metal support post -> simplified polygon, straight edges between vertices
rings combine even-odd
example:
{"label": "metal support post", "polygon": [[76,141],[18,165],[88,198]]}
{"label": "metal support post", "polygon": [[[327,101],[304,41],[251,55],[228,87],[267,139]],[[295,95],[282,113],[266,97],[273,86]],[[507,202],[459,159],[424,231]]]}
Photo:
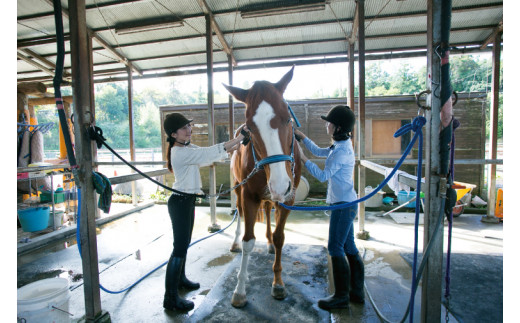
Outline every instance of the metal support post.
{"label": "metal support post", "polygon": [[[424,214],[424,232],[423,243],[424,249],[431,242],[438,218],[444,216],[444,212],[440,210],[441,206],[441,192],[445,192],[446,187],[441,187],[441,183],[447,181],[441,181],[440,166],[440,141],[439,132],[441,128],[440,114],[442,106],[440,95],[441,69],[441,59],[435,52],[441,41],[441,18],[442,0],[429,0],[427,7],[427,66],[429,78],[427,82],[427,89],[433,93],[428,96],[428,102],[431,110],[426,113],[425,158],[425,176],[426,182],[424,186],[426,200]],[[435,241],[423,273],[421,296],[421,322],[441,322],[442,282],[443,250],[443,229],[441,228]]]}
{"label": "metal support post", "polygon": [[[234,103],[232,95],[230,93],[229,98],[229,140],[233,139],[234,135]],[[230,55],[228,55],[228,84],[233,86],[233,57]],[[231,191],[230,196],[231,214],[233,214],[236,208],[237,199],[235,191]],[[230,168],[230,187],[234,186],[234,177],[233,173]]]}
{"label": "metal support post", "polygon": [[[498,112],[499,104],[500,71],[500,57],[501,45],[500,47],[502,33],[497,33],[493,42],[492,61],[492,103],[490,115],[490,127],[491,125],[490,137],[490,159],[497,159]],[[492,164],[488,166],[489,170],[487,196],[487,212],[486,216],[482,217],[481,221],[489,223],[499,223],[499,219],[495,215],[496,193],[496,164]]]}
{"label": "metal support post", "polygon": [[101,309],[98,260],[95,217],[97,208],[96,199],[92,177],[93,167],[93,158],[95,151],[87,132],[88,127],[95,121],[94,106],[92,62],[92,41],[87,32],[85,4],[85,0],[69,0],[70,43],[74,115],[75,140],[76,144],[75,148],[79,167],[77,177],[82,196],[80,226],[80,236],[82,265],[84,284],[85,316],[86,321],[92,322],[109,317],[108,313]]}
{"label": "metal support post", "polygon": [[[210,146],[215,144],[214,127],[214,111],[213,88],[213,68],[212,35],[211,18],[209,14],[205,14],[206,22],[206,51],[207,63],[208,101],[208,143]],[[208,232],[215,232],[221,229],[220,225],[217,224],[216,215],[216,197],[210,197],[210,210],[211,224],[208,228]],[[216,168],[214,164],[209,166],[209,193],[212,195],[216,194]]]}
{"label": "metal support post", "polygon": [[[132,69],[131,64],[127,66],[128,82],[128,104],[129,136],[130,158],[131,161],[135,161],[135,151],[133,121],[134,120],[133,115],[133,88]],[[138,202],[136,191],[136,181],[131,181],[131,185],[132,201],[133,206],[137,206]],[[136,173],[133,169],[131,173]]]}
{"label": "metal support post", "polygon": [[[364,14],[364,0],[356,0],[357,4],[358,22],[359,25],[358,30],[359,35],[358,44],[359,86],[359,93],[357,114],[358,124],[358,145],[357,149],[358,153],[358,157],[361,161],[365,159],[365,36],[364,23],[365,19]],[[364,202],[359,202],[358,223],[358,231],[355,236],[360,239],[367,240],[369,237],[369,233],[365,229],[365,206]],[[366,176],[366,168],[359,164],[358,169],[358,193],[360,198],[364,196]]]}

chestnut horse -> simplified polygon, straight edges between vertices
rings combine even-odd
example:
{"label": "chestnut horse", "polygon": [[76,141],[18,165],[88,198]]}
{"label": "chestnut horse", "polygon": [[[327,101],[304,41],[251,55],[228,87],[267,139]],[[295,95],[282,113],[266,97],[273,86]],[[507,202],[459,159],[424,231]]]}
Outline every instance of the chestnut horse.
{"label": "chestnut horse", "polygon": [[[246,124],[250,131],[251,140],[248,145],[243,145],[233,154],[231,165],[235,178],[236,185],[249,176],[256,168],[262,168],[258,163],[264,160],[263,168],[253,175],[242,185],[235,189],[239,214],[244,217],[245,231],[242,241],[242,258],[236,287],[231,302],[234,307],[243,307],[247,303],[246,294],[247,269],[249,256],[255,245],[254,227],[260,206],[266,207],[265,211],[268,216],[268,240],[270,228],[269,213],[274,204],[275,210],[276,227],[272,235],[272,239],[275,251],[275,260],[272,268],[274,273],[271,294],[275,299],[284,299],[287,294],[281,275],[282,268],[281,263],[282,248],[284,243],[284,227],[290,211],[279,205],[278,201],[290,205],[294,204],[295,192],[300,180],[301,170],[300,158],[288,105],[284,99],[283,94],[293,75],[294,67],[275,84],[265,81],[256,81],[252,87],[247,90],[225,85],[226,89],[238,100],[245,103]],[[276,158],[282,156],[281,160]]]}

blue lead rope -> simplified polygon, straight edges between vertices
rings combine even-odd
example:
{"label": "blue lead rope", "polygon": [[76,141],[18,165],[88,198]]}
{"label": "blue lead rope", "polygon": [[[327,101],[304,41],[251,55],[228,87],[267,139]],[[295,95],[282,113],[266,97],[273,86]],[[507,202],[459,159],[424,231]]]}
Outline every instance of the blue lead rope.
{"label": "blue lead rope", "polygon": [[[168,263],[166,260],[165,262],[156,267],[129,286],[121,290],[117,291],[112,291],[106,288],[100,283],[99,284],[100,289],[108,293],[113,294],[118,294],[126,291],[130,289],[135,286],[143,280],[162,267]],[[77,222],[78,224],[76,228],[76,238],[79,252],[81,257],[82,250],[81,247],[80,231],[79,228],[80,217],[81,195],[80,189],[78,189],[78,205]],[[192,246],[197,243],[198,243],[215,235],[222,232],[228,228],[233,224],[237,217],[238,209],[236,209],[233,218],[229,224],[224,228],[207,236],[197,240],[191,243],[188,248]]]}
{"label": "blue lead rope", "polygon": [[[422,127],[426,124],[426,120],[423,116],[418,116],[409,124],[403,126],[394,133],[394,139],[401,136],[412,130],[415,134],[402,156],[387,178],[385,178],[381,184],[369,194],[357,200],[351,202],[322,207],[310,207],[288,206],[282,203],[278,203],[289,210],[331,210],[345,208],[366,200],[373,196],[384,187],[400,167],[419,137],[418,154],[417,189],[419,200],[421,189],[423,140]],[[414,248],[412,271],[412,283],[410,299],[406,313],[408,310],[410,322],[413,322],[414,305],[414,301],[417,288],[417,268],[418,246],[418,231],[420,207],[420,203],[416,203],[415,212]],[[429,252],[431,246],[429,244],[423,258],[423,262],[419,271],[419,278],[422,273],[422,268],[424,261],[428,256]],[[406,314],[403,318],[400,322],[404,322],[406,318]],[[437,233],[438,226],[435,231]],[[435,238],[436,233],[433,234]]]}
{"label": "blue lead rope", "polygon": [[396,165],[391,172],[388,177],[384,179],[382,183],[377,186],[371,193],[357,200],[341,204],[337,204],[328,206],[308,207],[300,206],[290,206],[282,203],[278,203],[285,208],[291,210],[309,211],[324,210],[333,210],[345,208],[364,201],[373,196],[384,187],[400,167],[413,147],[418,138],[420,138],[419,145],[419,156],[418,169],[419,167],[417,189],[420,193],[420,185],[421,181],[420,170],[422,166],[422,150],[423,144],[422,127],[426,124],[426,120],[423,116],[418,116],[409,124],[403,126],[395,132],[394,137],[396,138],[403,135],[411,130],[415,132],[414,136]]}

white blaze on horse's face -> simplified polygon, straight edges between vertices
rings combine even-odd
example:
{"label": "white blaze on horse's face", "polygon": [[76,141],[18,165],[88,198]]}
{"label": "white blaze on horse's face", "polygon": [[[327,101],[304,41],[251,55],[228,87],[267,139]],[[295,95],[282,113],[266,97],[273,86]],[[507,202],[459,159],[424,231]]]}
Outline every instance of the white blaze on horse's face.
{"label": "white blaze on horse's face", "polygon": [[[278,130],[271,127],[271,121],[275,116],[274,110],[270,104],[263,100],[259,105],[254,116],[252,118],[266,147],[267,152],[267,156],[278,155],[282,155],[284,154]],[[287,196],[289,195],[291,186],[291,179],[287,173],[286,169],[285,162],[278,162],[276,163],[269,164],[270,173],[268,181],[268,185],[272,200],[276,202],[285,202]]]}

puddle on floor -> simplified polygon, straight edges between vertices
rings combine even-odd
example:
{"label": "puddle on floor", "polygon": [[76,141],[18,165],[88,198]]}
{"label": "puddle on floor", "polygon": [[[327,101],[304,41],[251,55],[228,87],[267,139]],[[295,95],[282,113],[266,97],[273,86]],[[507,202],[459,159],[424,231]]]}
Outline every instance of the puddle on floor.
{"label": "puddle on floor", "polygon": [[235,256],[235,254],[225,254],[208,262],[207,266],[210,267],[221,266],[227,264],[233,260]]}

